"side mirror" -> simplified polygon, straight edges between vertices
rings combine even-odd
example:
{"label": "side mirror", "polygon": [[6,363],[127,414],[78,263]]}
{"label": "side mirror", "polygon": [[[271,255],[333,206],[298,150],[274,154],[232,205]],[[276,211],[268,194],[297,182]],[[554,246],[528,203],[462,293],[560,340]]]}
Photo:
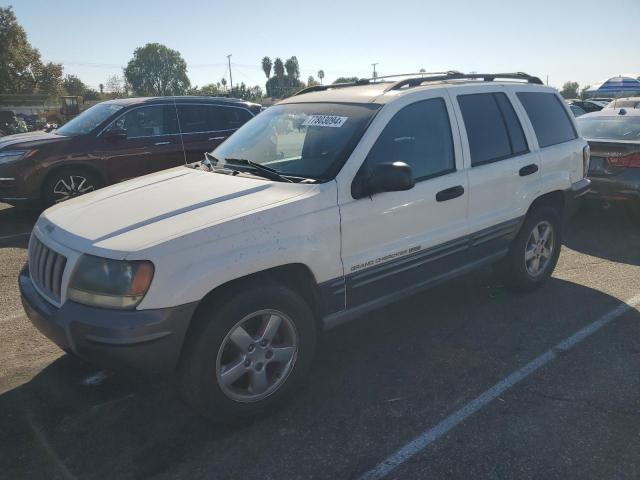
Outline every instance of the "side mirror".
{"label": "side mirror", "polygon": [[382,192],[401,191],[408,190],[414,187],[415,183],[413,176],[411,167],[403,162],[398,161],[394,162],[377,164],[370,173],[355,181],[352,187],[352,195],[356,199]]}
{"label": "side mirror", "polygon": [[127,133],[126,129],[118,128],[114,128],[109,130],[106,132],[106,138],[109,140],[125,140],[127,137]]}

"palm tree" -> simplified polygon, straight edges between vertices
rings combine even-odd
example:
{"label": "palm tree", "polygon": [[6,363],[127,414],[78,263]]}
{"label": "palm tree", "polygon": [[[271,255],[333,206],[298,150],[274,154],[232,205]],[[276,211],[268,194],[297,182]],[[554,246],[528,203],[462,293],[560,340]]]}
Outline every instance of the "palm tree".
{"label": "palm tree", "polygon": [[221,83],[224,89],[226,89],[226,86],[227,82],[226,78],[222,78],[220,83]]}
{"label": "palm tree", "polygon": [[101,82],[99,85],[100,94],[103,94],[104,88],[104,86]]}
{"label": "palm tree", "polygon": [[275,73],[276,77],[283,77],[284,75],[284,65],[281,59],[280,58],[276,58],[273,64],[274,75]]}
{"label": "palm tree", "polygon": [[317,75],[320,80],[321,85],[323,83],[323,79],[325,75],[324,71],[323,70],[319,70],[317,74]]}
{"label": "palm tree", "polygon": [[286,68],[287,76],[290,78],[295,78],[296,68],[293,58],[294,57],[287,59],[284,65],[285,70]]}
{"label": "palm tree", "polygon": [[269,78],[271,74],[272,64],[272,63],[271,59],[267,56],[265,56],[262,60],[262,68],[267,78]]}

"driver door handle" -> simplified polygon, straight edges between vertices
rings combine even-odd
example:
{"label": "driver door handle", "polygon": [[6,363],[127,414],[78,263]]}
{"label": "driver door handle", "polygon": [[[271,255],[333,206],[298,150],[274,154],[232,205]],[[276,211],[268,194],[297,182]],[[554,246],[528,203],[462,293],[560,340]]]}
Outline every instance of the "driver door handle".
{"label": "driver door handle", "polygon": [[436,194],[436,200],[439,202],[447,201],[462,196],[464,193],[464,186],[459,185],[441,191]]}
{"label": "driver door handle", "polygon": [[519,174],[521,177],[530,175],[536,173],[539,169],[537,164],[531,164],[521,168],[519,171]]}

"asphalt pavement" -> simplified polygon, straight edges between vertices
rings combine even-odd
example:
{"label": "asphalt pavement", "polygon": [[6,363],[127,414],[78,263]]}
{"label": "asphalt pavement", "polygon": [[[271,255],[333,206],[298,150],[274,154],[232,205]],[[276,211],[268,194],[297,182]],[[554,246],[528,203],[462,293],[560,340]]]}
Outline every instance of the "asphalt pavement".
{"label": "asphalt pavement", "polygon": [[482,270],[367,315],[321,336],[317,356],[308,381],[287,406],[270,416],[240,428],[211,425],[188,410],[167,383],[152,382],[122,374],[108,375],[63,353],[35,330],[23,314],[17,288],[17,275],[26,258],[27,235],[37,215],[0,204],[0,477],[10,479],[132,478],[225,479],[358,479],[364,478],[511,479],[640,479],[640,266],[640,226],[632,224],[621,209],[586,207],[566,226],[565,243],[554,277],[541,289],[528,295],[508,292],[489,269]]}

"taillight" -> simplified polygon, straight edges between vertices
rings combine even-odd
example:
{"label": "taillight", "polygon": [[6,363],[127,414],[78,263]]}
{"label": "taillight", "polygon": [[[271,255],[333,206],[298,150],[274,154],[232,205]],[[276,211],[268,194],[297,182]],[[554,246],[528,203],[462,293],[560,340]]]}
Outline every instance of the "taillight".
{"label": "taillight", "polygon": [[583,148],[583,177],[586,177],[589,170],[590,164],[590,147],[591,146],[587,145]]}
{"label": "taillight", "polygon": [[639,152],[618,156],[612,156],[607,159],[609,164],[614,167],[629,168],[640,168],[640,152]]}

